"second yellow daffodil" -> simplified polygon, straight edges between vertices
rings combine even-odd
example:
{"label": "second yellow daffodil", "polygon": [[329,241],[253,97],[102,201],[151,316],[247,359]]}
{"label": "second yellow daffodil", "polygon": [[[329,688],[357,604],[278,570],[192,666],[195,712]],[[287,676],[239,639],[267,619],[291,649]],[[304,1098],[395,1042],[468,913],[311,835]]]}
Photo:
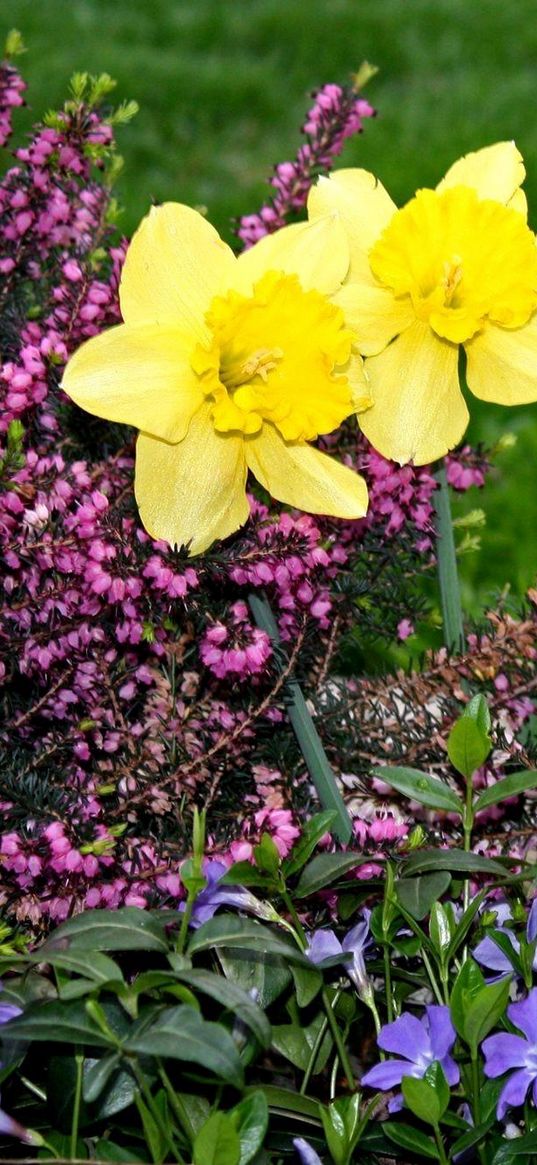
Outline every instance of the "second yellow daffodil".
{"label": "second yellow daffodil", "polygon": [[438,459],[459,442],[470,419],[459,382],[459,348],[466,350],[466,381],[471,392],[482,400],[508,405],[537,401],[537,241],[528,226],[526,199],[520,188],[525,172],[521,156],[513,142],[502,142],[465,156],[453,165],[435,190],[423,189],[399,211],[375,176],[364,170],[342,170],[328,179],[322,177],[309,195],[309,216],[314,223],[331,211],[338,211],[347,231],[351,249],[351,262],[344,286],[334,297],[357,334],[357,344],[365,359],[374,406],[359,419],[364,432],[377,451],[401,463],[424,464]]}
{"label": "second yellow daffodil", "polygon": [[349,518],[363,517],[367,508],[367,490],[362,477],[309,444],[319,436],[335,430],[345,418],[371,404],[361,358],[353,349],[353,336],[342,309],[331,301],[346,276],[349,264],[348,238],[337,214],[322,215],[315,224],[295,224],[265,238],[237,258],[204,217],[186,205],[171,203],[152,209],[135,234],[128,250],[120,284],[120,305],[124,323],[85,342],[69,361],[61,384],[68,395],[90,413],[139,428],[134,489],[144,526],[155,537],[200,553],[216,539],[225,537],[245,523],[249,510],[245,489],[248,468],[274,498],[305,511]]}

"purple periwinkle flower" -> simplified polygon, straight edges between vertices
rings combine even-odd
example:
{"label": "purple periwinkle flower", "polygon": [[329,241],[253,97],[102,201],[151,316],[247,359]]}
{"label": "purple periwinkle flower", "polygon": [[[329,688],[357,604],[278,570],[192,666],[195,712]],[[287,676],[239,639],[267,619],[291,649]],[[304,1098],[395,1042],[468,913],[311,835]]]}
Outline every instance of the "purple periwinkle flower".
{"label": "purple periwinkle flower", "polygon": [[[252,894],[244,887],[219,883],[229,869],[223,862],[216,860],[204,861],[203,872],[208,884],[197,895],[191,915],[191,925],[196,928],[212,918],[219,907],[225,905],[246,911],[268,921],[276,921],[278,917],[274,909],[267,903],[261,901]],[[184,911],[184,902],[179,908]]]}
{"label": "purple periwinkle flower", "polygon": [[498,1119],[503,1119],[507,1109],[523,1104],[531,1084],[533,1100],[537,1105],[537,988],[533,988],[525,999],[510,1004],[507,1009],[508,1016],[513,1025],[525,1034],[524,1036],[503,1032],[487,1037],[483,1042],[482,1047],[485,1057],[485,1074],[490,1077],[498,1077],[507,1072],[511,1072],[506,1081],[498,1100],[497,1111]]}
{"label": "purple periwinkle flower", "polygon": [[300,1137],[293,1139],[293,1145],[298,1154],[301,1165],[323,1165],[316,1151],[311,1147],[307,1141]]}
{"label": "purple periwinkle flower", "polygon": [[327,959],[334,959],[346,953],[351,954],[352,958],[345,961],[344,966],[346,972],[359,993],[368,987],[368,978],[365,964],[364,953],[372,944],[369,928],[370,910],[365,910],[361,921],[356,924],[345,936],[341,942],[332,929],[325,928],[312,932],[305,952],[310,961],[316,965],[322,965]]}
{"label": "purple periwinkle flower", "polygon": [[[385,1091],[390,1090],[401,1082],[404,1076],[422,1077],[434,1061],[439,1062],[449,1085],[456,1085],[460,1078],[459,1068],[450,1054],[456,1039],[456,1035],[448,1006],[431,1005],[426,1008],[426,1014],[420,1019],[408,1012],[404,1013],[395,1021],[384,1026],[377,1037],[378,1046],[386,1051],[394,1053],[403,1058],[386,1060],[373,1067],[362,1078],[362,1084]],[[393,1098],[388,1107],[391,1112],[400,1110],[403,1104],[402,1095]]]}
{"label": "purple periwinkle flower", "polygon": [[[39,1134],[35,1134],[25,1128],[17,1121],[6,1113],[0,1107],[0,1132],[19,1139],[28,1144],[42,1144]],[[22,1009],[16,1005],[6,1001],[4,1002],[0,1001],[0,1026],[6,1023],[20,1014]],[[2,985],[0,982],[0,993],[2,989]]]}
{"label": "purple periwinkle flower", "polygon": [[[475,960],[483,966],[497,973],[498,976],[513,973],[513,966],[508,957],[492,937],[487,935],[477,946],[472,954]],[[526,930],[526,942],[533,943],[537,938],[537,899],[532,905],[528,916]],[[499,933],[506,935],[517,955],[520,951],[520,942],[510,929],[501,925],[497,927]],[[500,904],[504,909],[496,911],[497,922],[501,922],[511,918],[511,911],[507,904]],[[537,948],[533,960],[533,969],[537,971]]]}

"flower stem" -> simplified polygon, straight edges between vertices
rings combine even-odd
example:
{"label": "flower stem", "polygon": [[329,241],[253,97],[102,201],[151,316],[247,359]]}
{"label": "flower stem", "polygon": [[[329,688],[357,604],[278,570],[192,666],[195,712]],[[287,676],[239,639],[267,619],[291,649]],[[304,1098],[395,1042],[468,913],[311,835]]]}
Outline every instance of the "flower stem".
{"label": "flower stem", "polygon": [[335,1044],[340,1062],[346,1078],[349,1089],[354,1092],[356,1088],[356,1084],[354,1075],[343,1039],[326,988],[323,988],[322,995],[322,1002]]}
{"label": "flower stem", "polygon": [[449,1165],[448,1157],[446,1155],[443,1141],[439,1126],[435,1124],[434,1129],[434,1133],[439,1156],[438,1158],[441,1164],[442,1165]]}
{"label": "flower stem", "polygon": [[439,487],[433,495],[436,513],[436,552],[443,621],[444,642],[449,651],[463,652],[465,648],[465,641],[459,579],[453,530],[450,499],[445,465],[443,461],[434,474]]}
{"label": "flower stem", "polygon": [[70,1155],[74,1160],[77,1156],[77,1148],[82,1091],[84,1056],[82,1053],[77,1052],[75,1055],[76,1073],[70,1138]]}
{"label": "flower stem", "polygon": [[[301,688],[296,679],[290,676],[285,685],[286,702],[289,716],[298,744],[323,808],[336,811],[337,816],[330,830],[342,844],[348,844],[352,835],[352,823],[318,733],[306,704]],[[276,663],[283,671],[283,651],[277,623],[267,599],[263,596],[253,593],[247,598],[256,625],[268,635],[275,650]]]}

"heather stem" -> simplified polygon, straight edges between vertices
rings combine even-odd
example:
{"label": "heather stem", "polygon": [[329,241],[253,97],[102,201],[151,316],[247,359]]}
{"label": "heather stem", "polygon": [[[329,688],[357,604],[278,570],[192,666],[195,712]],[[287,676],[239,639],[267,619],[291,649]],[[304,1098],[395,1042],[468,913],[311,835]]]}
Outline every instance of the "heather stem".
{"label": "heather stem", "polygon": [[[308,708],[300,686],[295,678],[290,678],[285,685],[286,702],[289,716],[298,744],[323,808],[336,811],[337,816],[330,830],[342,844],[348,844],[352,835],[352,822],[336,783],[335,777]],[[248,600],[251,611],[257,626],[267,633],[274,647],[277,662],[282,654],[281,641],[276,621],[267,599],[252,592]]]}
{"label": "heather stem", "polygon": [[436,551],[443,621],[444,642],[449,651],[463,652],[465,648],[464,630],[459,579],[453,530],[450,500],[445,463],[442,462],[434,474],[439,487],[433,495],[436,512]]}

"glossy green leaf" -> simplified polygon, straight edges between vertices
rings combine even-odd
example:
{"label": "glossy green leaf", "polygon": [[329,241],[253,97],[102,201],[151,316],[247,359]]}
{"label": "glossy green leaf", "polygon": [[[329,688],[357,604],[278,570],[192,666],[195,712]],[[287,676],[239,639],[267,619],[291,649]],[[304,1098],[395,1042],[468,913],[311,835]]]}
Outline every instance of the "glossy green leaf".
{"label": "glossy green leaf", "polygon": [[468,718],[474,721],[483,734],[489,734],[491,727],[491,718],[489,709],[486,698],[481,694],[477,694],[467,703],[462,714],[462,718]]}
{"label": "glossy green leaf", "polygon": [[333,883],[350,871],[371,860],[370,857],[363,857],[356,854],[336,852],[337,853],[321,853],[314,858],[304,867],[294,894],[298,898],[303,898],[316,893],[320,890]]}
{"label": "glossy green leaf", "polygon": [[475,720],[467,716],[462,716],[453,726],[450,732],[447,743],[448,756],[453,767],[467,779],[471,777],[475,771],[483,765],[491,750],[491,739]]}
{"label": "glossy green leaf", "polygon": [[144,1136],[151,1154],[154,1165],[162,1165],[165,1157],[168,1144],[168,1137],[165,1138],[152,1112],[146,1104],[139,1093],[136,1093],[134,1099],[135,1104],[141,1119],[143,1128]]}
{"label": "glossy green leaf", "polygon": [[200,1130],[195,1139],[193,1147],[193,1165],[239,1165],[241,1153],[239,1136],[230,1114],[219,1111],[211,1115]]}
{"label": "glossy green leaf", "polygon": [[96,1143],[95,1148],[95,1158],[100,1161],[109,1162],[125,1163],[125,1165],[137,1165],[146,1162],[147,1158],[141,1157],[132,1149],[128,1149],[121,1146],[111,1140],[103,1138]]}
{"label": "glossy green leaf", "polygon": [[269,1118],[268,1103],[265,1095],[262,1090],[257,1089],[244,1098],[229,1114],[235,1126],[239,1137],[240,1149],[239,1165],[248,1165],[262,1148],[268,1126]]}
{"label": "glossy green leaf", "polygon": [[439,1098],[435,1089],[423,1078],[417,1078],[409,1075],[403,1077],[401,1087],[404,1099],[407,1106],[413,1114],[425,1123],[434,1126],[438,1125],[442,1112]]}
{"label": "glossy green leaf", "polygon": [[458,849],[436,849],[420,850],[412,853],[405,862],[404,870],[405,876],[440,869],[463,873],[482,873],[499,877],[506,874],[505,866],[498,861]]}
{"label": "glossy green leaf", "polygon": [[433,905],[449,887],[451,880],[451,874],[447,871],[439,871],[414,878],[403,878],[396,882],[395,889],[397,898],[401,904],[414,918],[421,920],[429,914]]}
{"label": "glossy green leaf", "polygon": [[451,992],[450,1003],[451,1016],[456,1030],[460,1036],[464,1039],[465,1022],[467,1011],[473,1001],[485,985],[484,977],[476,962],[471,958],[467,958],[460,968]]}
{"label": "glossy green leaf", "polygon": [[247,993],[254,992],[257,1004],[264,1010],[268,1007],[284,992],[291,980],[290,965],[287,960],[279,956],[271,956],[263,960],[243,950],[227,949],[220,947],[217,951],[218,959],[226,979],[237,984]]}
{"label": "glossy green leaf", "polygon": [[155,1056],[160,1056],[198,1064],[218,1077],[240,1088],[243,1080],[242,1066],[237,1049],[227,1030],[221,1025],[206,1021],[195,1011],[189,1007],[180,1005],[161,1012],[149,1025],[130,1035],[125,1044],[125,1050]]}
{"label": "glossy green leaf", "polygon": [[299,1007],[306,1007],[316,996],[322,987],[323,981],[323,976],[321,972],[312,966],[308,968],[295,964],[291,964],[291,972],[294,980],[296,997]]}
{"label": "glossy green leaf", "polygon": [[431,908],[429,926],[429,935],[434,948],[439,955],[443,956],[450,946],[452,935],[449,916],[443,905],[439,902],[434,902]]}
{"label": "glossy green leaf", "polygon": [[322,1125],[319,1111],[319,1102],[312,1098],[301,1094],[297,1092],[273,1085],[264,1085],[262,1090],[272,1113],[290,1118],[294,1118],[318,1126]]}
{"label": "glossy green leaf", "polygon": [[84,1063],[83,1084],[83,1094],[86,1102],[91,1103],[97,1100],[119,1066],[119,1054],[114,1052],[99,1059],[86,1059]]}
{"label": "glossy green leaf", "polygon": [[297,945],[289,939],[283,937],[277,930],[254,921],[231,914],[222,914],[212,918],[195,931],[189,942],[188,949],[189,955],[205,950],[211,950],[217,947],[235,947],[254,951],[259,955],[274,955],[281,956],[288,960],[308,965],[308,961]]}
{"label": "glossy green leaf", "polygon": [[448,962],[453,958],[459,948],[465,940],[474,919],[487,895],[488,890],[484,889],[477,894],[465,911],[457,924],[448,950],[447,957]]}
{"label": "glossy green leaf", "polygon": [[285,877],[289,877],[298,872],[306,863],[320,840],[330,829],[337,817],[335,810],[326,810],[320,813],[316,814],[305,823],[304,828],[299,839],[284,862],[282,867]]}
{"label": "glossy green leaf", "polygon": [[81,950],[90,952],[110,950],[114,951],[135,950],[167,952],[170,946],[166,938],[163,924],[154,913],[134,907],[124,907],[116,910],[86,910],[60,925],[40,948],[41,961],[48,961],[54,952]]}
{"label": "glossy green leaf", "polygon": [[25,1042],[36,1041],[59,1042],[97,1046],[110,1046],[111,1042],[87,1014],[84,1004],[80,1002],[64,1002],[54,1001],[41,1004],[31,1004],[23,1013],[2,1026],[2,1039],[11,1038]]}
{"label": "glossy green leaf", "polygon": [[472,1050],[476,1050],[482,1041],[496,1025],[505,1013],[509,1000],[511,984],[511,977],[507,976],[498,982],[487,984],[472,1001],[468,1008],[464,1025],[464,1038]]}
{"label": "glossy green leaf", "polygon": [[120,968],[117,963],[106,955],[95,951],[89,960],[86,955],[71,949],[54,949],[50,941],[29,956],[31,962],[41,964],[47,962],[56,969],[79,975],[101,984],[112,981],[123,982],[123,976]]}
{"label": "glossy green leaf", "polygon": [[526,1135],[509,1141],[505,1140],[496,1152],[492,1160],[492,1165],[510,1165],[514,1162],[520,1165],[527,1161],[529,1156],[537,1153],[537,1129]]}
{"label": "glossy green leaf", "polygon": [[477,797],[474,803],[474,809],[476,813],[508,798],[517,796],[527,790],[537,788],[537,770],[524,770],[510,775],[488,787]]}
{"label": "glossy green leaf", "polygon": [[233,1012],[251,1030],[262,1047],[268,1047],[271,1039],[271,1026],[263,1011],[242,988],[220,975],[200,969],[181,972],[180,978],[198,991],[211,997]]}
{"label": "glossy green leaf", "polygon": [[462,816],[464,808],[461,798],[442,781],[419,770],[408,767],[387,767],[380,766],[372,769],[371,774],[390,785],[408,798],[430,807],[452,812]]}
{"label": "glossy green leaf", "polygon": [[433,1140],[417,1129],[400,1122],[395,1123],[385,1122],[382,1127],[384,1133],[387,1138],[399,1147],[409,1152],[414,1152],[421,1156],[431,1159],[438,1160],[439,1156],[438,1150]]}
{"label": "glossy green leaf", "polygon": [[[301,1071],[305,1072],[308,1066],[313,1048],[321,1029],[325,1024],[325,1016],[320,1012],[309,1025],[305,1026],[298,1023],[282,1025],[273,1025],[272,1044],[276,1051]],[[314,1076],[322,1071],[328,1059],[332,1044],[332,1037],[327,1029],[315,1059]]]}

